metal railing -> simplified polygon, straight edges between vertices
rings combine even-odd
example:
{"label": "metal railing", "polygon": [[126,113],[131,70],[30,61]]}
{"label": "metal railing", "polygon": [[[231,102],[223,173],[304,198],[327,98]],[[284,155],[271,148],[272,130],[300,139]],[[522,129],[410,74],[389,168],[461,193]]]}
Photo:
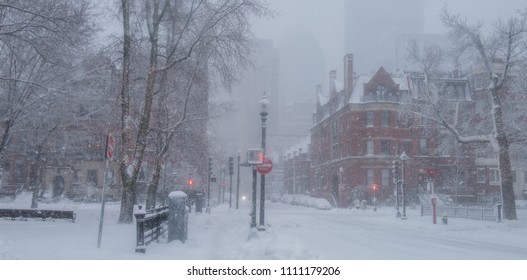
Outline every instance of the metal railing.
{"label": "metal railing", "polygon": [[[169,206],[164,206],[156,209],[134,214],[136,218],[136,226],[137,232],[136,247],[135,252],[146,253],[146,246],[154,241],[159,241],[159,237],[166,235],[168,229],[169,211]],[[140,211],[142,206],[139,206]]]}
{"label": "metal railing", "polygon": [[[468,207],[436,205],[437,215],[441,216],[445,216],[455,218],[462,218],[479,220],[496,221],[500,221],[501,219],[500,211],[501,205],[497,205],[497,206],[493,208],[487,207]],[[432,206],[425,204],[421,204],[421,216],[425,215],[430,216],[432,215]]]}

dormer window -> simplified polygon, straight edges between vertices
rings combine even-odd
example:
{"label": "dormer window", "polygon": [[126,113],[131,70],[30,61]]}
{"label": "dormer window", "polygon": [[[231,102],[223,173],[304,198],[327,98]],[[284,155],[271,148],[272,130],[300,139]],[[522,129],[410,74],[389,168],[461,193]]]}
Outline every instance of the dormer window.
{"label": "dormer window", "polygon": [[380,86],[377,87],[377,99],[380,100],[386,100],[386,89],[385,87],[380,85]]}

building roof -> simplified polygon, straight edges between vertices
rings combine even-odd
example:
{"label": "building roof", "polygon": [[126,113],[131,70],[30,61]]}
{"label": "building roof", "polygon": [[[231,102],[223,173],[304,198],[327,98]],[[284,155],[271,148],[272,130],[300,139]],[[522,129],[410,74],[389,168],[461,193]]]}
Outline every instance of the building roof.
{"label": "building roof", "polygon": [[364,93],[365,86],[369,83],[381,73],[385,75],[389,75],[393,83],[397,85],[400,91],[409,91],[409,83],[407,74],[401,71],[391,75],[385,71],[383,67],[380,67],[377,72],[373,75],[363,75],[359,76],[354,79],[354,86],[353,91],[350,97],[349,103],[364,103],[363,99],[365,92]]}
{"label": "building roof", "polygon": [[310,135],[307,136],[299,142],[291,147],[287,150],[286,151],[284,155],[285,158],[293,158],[295,153],[295,152],[299,154],[300,152],[305,153],[307,153],[309,148],[309,145],[311,141]]}

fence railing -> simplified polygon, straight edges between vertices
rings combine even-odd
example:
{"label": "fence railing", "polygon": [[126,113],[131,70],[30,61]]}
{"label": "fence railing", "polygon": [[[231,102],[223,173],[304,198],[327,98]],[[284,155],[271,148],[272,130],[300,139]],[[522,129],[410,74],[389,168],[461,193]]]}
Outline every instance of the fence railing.
{"label": "fence railing", "polygon": [[[135,252],[146,253],[146,246],[154,241],[158,241],[160,237],[166,235],[168,229],[169,211],[169,206],[164,206],[156,209],[137,213],[133,215],[136,217],[137,240]],[[139,210],[141,210],[141,206],[139,206]]]}
{"label": "fence railing", "polygon": [[57,210],[28,209],[0,209],[0,217],[4,217],[11,218],[11,220],[16,220],[17,218],[21,219],[36,218],[42,219],[44,221],[47,219],[61,219],[70,220],[75,223],[76,215],[73,211]]}
{"label": "fence railing", "polygon": [[[501,221],[501,216],[500,214],[501,208],[499,204],[497,207],[492,208],[488,207],[468,207],[452,206],[436,205],[436,212],[438,216],[445,216],[455,218],[461,218],[481,220],[494,221]],[[432,205],[421,204],[421,216],[426,215],[432,215]]]}

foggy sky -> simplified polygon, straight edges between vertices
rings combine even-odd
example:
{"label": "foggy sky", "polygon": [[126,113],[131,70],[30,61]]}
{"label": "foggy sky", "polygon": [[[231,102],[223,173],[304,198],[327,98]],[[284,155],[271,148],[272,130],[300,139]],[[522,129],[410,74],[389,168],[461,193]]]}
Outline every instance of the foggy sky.
{"label": "foggy sky", "polygon": [[[342,59],[346,52],[344,38],[344,2],[354,0],[268,0],[270,8],[277,11],[277,15],[274,19],[253,21],[253,31],[256,37],[275,40],[275,45],[279,48],[287,35],[298,30],[302,30],[311,34],[318,42],[321,48],[325,62],[324,74],[334,69],[338,70],[338,78],[342,73]],[[423,0],[425,4],[425,33],[445,33],[445,29],[442,25],[438,16],[443,6],[447,4],[447,9],[453,13],[459,13],[466,16],[468,20],[474,22],[483,20],[487,23],[491,23],[498,18],[503,18],[514,13],[518,9],[527,7],[525,0]]]}

